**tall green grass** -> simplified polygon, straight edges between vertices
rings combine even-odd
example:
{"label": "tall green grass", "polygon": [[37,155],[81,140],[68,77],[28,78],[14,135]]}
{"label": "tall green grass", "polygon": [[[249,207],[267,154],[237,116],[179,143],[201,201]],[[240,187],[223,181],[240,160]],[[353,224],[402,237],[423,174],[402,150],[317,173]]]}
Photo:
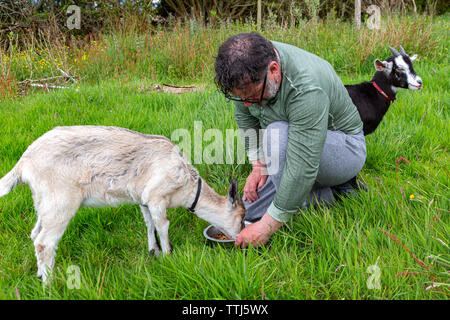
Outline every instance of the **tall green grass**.
{"label": "tall green grass", "polygon": [[[211,245],[201,234],[208,223],[181,208],[167,212],[172,225],[169,232],[174,251],[170,256],[155,258],[147,252],[146,227],[138,206],[125,205],[117,208],[82,208],[71,222],[61,241],[57,252],[54,278],[51,287],[43,287],[38,278],[33,245],[29,236],[36,219],[28,186],[19,186],[0,200],[0,298],[5,299],[448,299],[449,235],[449,133],[448,40],[442,30],[448,31],[448,17],[424,23],[431,51],[427,51],[406,31],[415,30],[412,17],[398,20],[404,29],[382,37],[400,41],[395,43],[372,40],[370,47],[364,48],[369,38],[353,43],[349,40],[371,34],[368,29],[359,35],[347,25],[324,23],[286,30],[281,27],[263,31],[271,38],[296,44],[331,61],[346,84],[371,79],[374,57],[385,58],[388,54],[387,45],[402,45],[409,51],[418,52],[420,57],[415,63],[415,70],[423,78],[424,90],[415,92],[402,90],[375,133],[367,137],[368,159],[359,177],[370,189],[331,208],[319,208],[302,211],[274,235],[266,248],[245,250]],[[227,129],[236,128],[233,106],[214,88],[212,80],[213,56],[220,42],[232,33],[251,29],[244,25],[192,33],[189,26],[179,26],[179,41],[174,29],[140,37],[153,42],[143,51],[132,56],[136,34],[116,35],[116,48],[112,34],[101,39],[104,50],[88,48],[84,66],[70,65],[74,73],[85,78],[68,89],[50,91],[36,90],[23,97],[4,98],[0,104],[0,177],[11,169],[31,142],[57,125],[112,125],[169,137],[175,129],[185,128],[193,135],[194,121],[202,121],[203,129],[216,128],[225,133]],[[231,177],[237,177],[241,191],[250,168],[249,164],[195,164],[203,178],[219,193],[225,194]],[[204,84],[206,89],[200,92],[178,95],[148,91],[152,83],[166,82]],[[70,289],[68,266],[79,266],[81,273],[81,289]],[[368,283],[373,275],[368,268],[376,264],[380,272],[380,289],[370,289]],[[182,50],[185,57],[174,58]]]}

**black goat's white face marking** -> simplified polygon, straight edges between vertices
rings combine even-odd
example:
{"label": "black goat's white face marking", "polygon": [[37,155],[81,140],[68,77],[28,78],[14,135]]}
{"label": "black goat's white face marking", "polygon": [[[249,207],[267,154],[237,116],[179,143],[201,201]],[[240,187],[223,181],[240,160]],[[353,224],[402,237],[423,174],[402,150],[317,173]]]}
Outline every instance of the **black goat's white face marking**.
{"label": "black goat's white face marking", "polygon": [[[422,80],[414,71],[412,63],[413,59],[412,59],[406,55],[398,55],[393,60],[394,64],[393,73],[394,86],[403,88],[407,88],[413,90],[418,90],[422,88]],[[414,60],[415,60],[417,56],[413,56]]]}

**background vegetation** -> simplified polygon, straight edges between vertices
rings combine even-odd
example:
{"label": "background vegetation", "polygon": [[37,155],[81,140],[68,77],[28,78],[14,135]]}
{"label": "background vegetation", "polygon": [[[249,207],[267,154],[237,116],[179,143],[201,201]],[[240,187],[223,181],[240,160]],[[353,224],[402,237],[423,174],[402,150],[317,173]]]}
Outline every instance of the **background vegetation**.
{"label": "background vegetation", "polygon": [[[181,208],[169,211],[170,235],[174,250],[170,256],[157,258],[148,255],[145,224],[138,207],[132,206],[98,209],[82,208],[70,224],[60,243],[56,256],[55,277],[52,287],[43,287],[38,279],[33,245],[29,235],[36,220],[29,188],[21,185],[0,201],[0,298],[7,299],[341,299],[448,299],[449,293],[449,145],[449,16],[430,14],[429,7],[416,0],[417,17],[407,0],[405,13],[383,14],[381,30],[356,29],[346,16],[329,9],[328,14],[319,13],[316,19],[304,14],[294,23],[289,23],[289,15],[270,15],[266,4],[264,23],[258,30],[268,38],[293,44],[329,60],[346,84],[370,80],[374,71],[373,60],[390,56],[387,46],[402,46],[410,53],[419,53],[414,69],[424,80],[424,89],[416,92],[401,90],[396,101],[375,133],[367,137],[368,160],[359,177],[370,189],[330,209],[318,208],[302,212],[276,234],[267,248],[246,250],[210,245],[201,234],[208,224]],[[242,19],[215,18],[213,23],[194,17],[145,22],[141,11],[118,6],[117,13],[104,16],[105,21],[118,21],[96,31],[59,29],[52,24],[23,28],[30,31],[25,37],[19,27],[3,34],[0,56],[0,176],[9,171],[32,141],[55,126],[87,124],[120,126],[141,132],[170,136],[175,129],[186,128],[193,134],[194,121],[202,121],[203,130],[236,128],[232,103],[226,101],[213,85],[213,62],[218,47],[229,35],[258,29],[250,15]],[[215,165],[197,164],[200,173],[217,192],[225,194],[232,176],[238,178],[241,191],[250,170],[250,165]],[[201,86],[201,91],[178,95],[154,91],[155,86],[163,83]],[[80,266],[82,282],[80,289],[70,289],[67,282],[70,265]],[[370,289],[368,282],[373,274],[368,268],[376,264],[380,269],[380,289]],[[44,0],[37,10],[46,20],[51,10]],[[2,12],[7,2],[0,2]]]}
{"label": "background vegetation", "polygon": [[[153,29],[158,24],[170,24],[175,20],[185,20],[193,19],[203,24],[214,26],[225,21],[249,21],[256,20],[257,0],[231,0],[227,1],[209,0],[157,0],[153,1],[141,0],[98,0],[94,1],[82,0],[1,0],[0,5],[0,43],[3,47],[9,45],[8,37],[11,32],[17,36],[22,44],[26,44],[30,39],[37,39],[41,40],[50,34],[53,38],[63,36],[67,42],[74,38],[91,37],[106,31],[112,31],[129,26],[130,20],[136,23],[136,27],[143,33]],[[281,25],[297,25],[304,20],[325,18],[331,15],[347,21],[353,19],[355,0],[280,0],[276,1],[262,0],[262,14],[263,22],[274,21]],[[380,7],[384,16],[389,16],[401,14],[412,14],[416,16],[424,14],[435,15],[443,14],[449,10],[449,1],[438,0],[361,0],[362,6],[362,18],[367,17],[366,8],[374,3]],[[66,23],[68,17],[67,8],[72,5],[76,5],[82,10],[82,23],[79,29],[72,30],[69,34],[61,34],[67,30]]]}

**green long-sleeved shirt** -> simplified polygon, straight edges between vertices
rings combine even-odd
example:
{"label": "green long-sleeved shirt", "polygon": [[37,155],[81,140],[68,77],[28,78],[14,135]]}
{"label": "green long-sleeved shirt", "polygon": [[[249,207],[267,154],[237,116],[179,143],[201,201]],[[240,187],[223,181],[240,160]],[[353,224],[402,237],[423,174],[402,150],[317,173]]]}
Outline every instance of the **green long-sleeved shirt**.
{"label": "green long-sleeved shirt", "polygon": [[[326,61],[319,57],[294,46],[272,41],[280,57],[282,73],[282,83],[276,97],[263,106],[254,104],[247,108],[242,102],[236,102],[236,109],[235,118],[240,129],[245,130],[251,129],[255,130],[264,129],[271,123],[277,121],[285,121],[289,123],[286,163],[282,173],[280,185],[273,201],[267,212],[275,219],[282,222],[287,222],[303,203],[311,190],[316,178],[326,136],[327,130],[340,131],[349,134],[357,134],[362,130],[363,125],[358,112],[342,82],[331,65]],[[263,158],[260,139],[246,145],[247,156],[251,161]]]}

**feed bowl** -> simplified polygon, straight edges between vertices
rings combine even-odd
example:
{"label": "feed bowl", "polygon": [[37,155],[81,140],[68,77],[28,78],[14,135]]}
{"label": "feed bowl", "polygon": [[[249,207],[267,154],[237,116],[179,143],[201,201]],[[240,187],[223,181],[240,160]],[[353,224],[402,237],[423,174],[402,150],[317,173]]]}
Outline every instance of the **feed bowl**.
{"label": "feed bowl", "polygon": [[234,244],[235,240],[227,238],[220,230],[212,225],[208,226],[204,230],[203,234],[205,238],[213,242],[225,244]]}

